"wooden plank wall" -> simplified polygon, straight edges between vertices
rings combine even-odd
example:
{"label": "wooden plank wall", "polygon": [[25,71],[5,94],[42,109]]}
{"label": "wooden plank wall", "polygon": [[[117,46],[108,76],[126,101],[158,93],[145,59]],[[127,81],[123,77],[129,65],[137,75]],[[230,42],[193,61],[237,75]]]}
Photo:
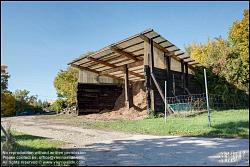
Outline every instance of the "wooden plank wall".
{"label": "wooden plank wall", "polygon": [[121,95],[122,91],[122,86],[118,84],[96,84],[82,83],[78,83],[77,92],[77,101],[78,111],[79,115],[84,114],[93,113],[97,113],[105,109],[109,109],[109,110],[113,109],[115,103],[118,97]]}
{"label": "wooden plank wall", "polygon": [[[180,72],[170,70],[169,72],[170,76],[170,80],[166,83],[169,84],[170,90],[167,94],[168,97],[173,97],[173,92],[172,94],[173,88],[173,74],[175,77],[175,86],[176,90],[175,91],[175,95],[183,95],[187,93],[184,93],[182,83],[181,77],[182,73]],[[167,80],[166,71],[166,69],[162,69],[154,67],[154,72],[156,79],[162,90],[164,90],[165,84],[165,80]],[[197,84],[195,81],[194,76],[189,74],[188,77],[188,81],[189,83],[187,88],[188,88],[191,94],[195,94],[202,93],[202,86]],[[156,107],[156,112],[160,111],[164,111],[164,103],[157,89],[153,83],[152,89],[153,88],[155,95],[155,99],[154,99]]]}
{"label": "wooden plank wall", "polygon": [[120,81],[109,77],[103,76],[98,76],[98,74],[88,71],[84,70],[80,70],[79,68],[79,77],[78,82],[83,83],[121,83]]}

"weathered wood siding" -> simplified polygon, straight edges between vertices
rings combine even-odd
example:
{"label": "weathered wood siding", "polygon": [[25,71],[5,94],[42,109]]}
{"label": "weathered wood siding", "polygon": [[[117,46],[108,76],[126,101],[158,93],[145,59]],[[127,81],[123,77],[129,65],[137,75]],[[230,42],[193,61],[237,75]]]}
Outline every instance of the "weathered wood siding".
{"label": "weathered wood siding", "polygon": [[[173,95],[173,77],[174,75],[175,85],[175,95],[184,95],[185,93],[183,87],[183,83],[181,79],[181,72],[170,70],[170,80],[166,83],[169,84],[170,90],[167,94],[168,97],[172,97]],[[166,74],[166,70],[164,69],[157,68],[155,66],[154,70],[154,73],[157,81],[163,91],[164,91],[165,87],[165,80],[167,80]],[[188,77],[188,87],[187,87],[191,94],[203,93],[202,92],[202,86],[198,84],[197,83],[195,80],[193,75],[189,74]],[[164,111],[164,103],[155,85],[156,84],[153,84],[153,88],[155,95],[155,99],[154,99],[156,107],[156,111]]]}
{"label": "weathered wood siding", "polygon": [[114,106],[117,99],[120,95],[122,92],[122,86],[118,84],[98,84],[82,83],[78,83],[77,92],[77,102],[78,110],[79,114],[96,113],[100,112],[101,110],[108,109],[113,109]]}
{"label": "weathered wood siding", "polygon": [[88,71],[84,70],[79,70],[79,78],[78,82],[81,83],[120,83],[121,81],[111,78],[103,76],[98,76],[98,74]]}
{"label": "weathered wood siding", "polygon": [[[154,67],[161,69],[166,69],[166,63],[164,55],[164,52],[155,47],[153,48],[154,54]],[[181,72],[181,62],[174,59],[175,58],[170,58],[171,64],[170,62],[171,66],[171,70],[174,71]],[[189,67],[188,69],[188,74],[194,74],[193,69],[192,71]],[[143,64],[146,65],[148,64]]]}
{"label": "weathered wood siding", "polygon": [[163,52],[157,48],[155,47],[153,48],[154,54],[154,65],[156,68],[165,69],[166,67],[166,63],[165,65],[166,60],[165,62],[164,52]]}

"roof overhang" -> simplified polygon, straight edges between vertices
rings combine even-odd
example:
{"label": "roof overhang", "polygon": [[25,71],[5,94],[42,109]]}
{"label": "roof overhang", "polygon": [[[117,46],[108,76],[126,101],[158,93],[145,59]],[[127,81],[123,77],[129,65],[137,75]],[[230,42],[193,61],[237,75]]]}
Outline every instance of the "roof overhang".
{"label": "roof overhang", "polygon": [[124,76],[124,70],[123,66],[127,63],[131,81],[137,81],[144,80],[144,66],[143,62],[144,58],[144,42],[153,39],[153,43],[155,47],[168,54],[165,54],[179,61],[182,60],[188,64],[189,68],[193,68],[199,63],[191,59],[189,55],[188,55],[176,46],[164,38],[152,29],[149,29],[142,32],[120,41],[103,48],[85,57],[79,58],[69,63],[72,67],[90,71],[102,75],[121,80],[123,80]]}

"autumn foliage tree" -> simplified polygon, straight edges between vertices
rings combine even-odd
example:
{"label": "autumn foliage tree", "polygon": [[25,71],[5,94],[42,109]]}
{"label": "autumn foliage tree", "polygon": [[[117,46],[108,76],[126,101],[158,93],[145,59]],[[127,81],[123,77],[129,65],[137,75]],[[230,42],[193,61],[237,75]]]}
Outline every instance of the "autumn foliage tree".
{"label": "autumn foliage tree", "polygon": [[1,115],[6,116],[11,116],[15,115],[15,99],[11,92],[9,91],[8,90],[8,80],[10,76],[7,72],[2,72],[1,70]]}
{"label": "autumn foliage tree", "polygon": [[[60,70],[56,76],[54,80],[54,86],[57,92],[58,99],[52,104],[51,109],[58,111],[66,107],[67,106],[71,106],[76,104],[76,92],[79,73],[78,69],[72,68],[73,67],[69,67],[65,70]],[[87,56],[93,53],[95,53],[91,51],[89,51],[79,56],[81,57],[78,58],[82,58]]]}
{"label": "autumn foliage tree", "polygon": [[56,89],[58,97],[65,100],[68,105],[72,105],[76,103],[76,89],[78,78],[78,70],[70,67],[66,70],[62,70],[59,72],[58,73],[54,80],[54,86]]}
{"label": "autumn foliage tree", "polygon": [[238,82],[236,83],[237,87],[246,91],[249,93],[249,10],[244,10],[243,19],[238,21],[235,21],[230,29],[229,34],[229,41],[237,56],[232,61],[230,65],[232,66],[236,65],[240,68],[236,69],[239,71],[234,73],[235,74],[230,77],[234,79],[237,78]]}
{"label": "autumn foliage tree", "polygon": [[16,101],[14,96],[9,92],[5,92],[1,94],[1,114],[3,114],[5,116],[12,116],[16,114],[15,111],[15,105]]}
{"label": "autumn foliage tree", "polygon": [[[199,43],[195,43],[191,44],[186,47],[187,52],[191,55],[192,58],[196,60],[210,71],[209,80],[210,92],[215,93],[220,93],[230,98],[230,95],[237,94],[242,91],[249,95],[249,47],[249,10],[245,10],[243,20],[235,21],[229,30],[229,34],[228,39],[224,39],[220,37],[213,39],[209,39],[208,42],[203,44]],[[199,80],[204,80],[201,76]]]}

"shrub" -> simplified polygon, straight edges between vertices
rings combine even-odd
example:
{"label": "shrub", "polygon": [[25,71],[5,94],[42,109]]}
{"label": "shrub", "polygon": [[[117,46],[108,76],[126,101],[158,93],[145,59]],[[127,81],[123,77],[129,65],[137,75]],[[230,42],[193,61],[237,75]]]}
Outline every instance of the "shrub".
{"label": "shrub", "polygon": [[1,94],[1,114],[3,114],[3,116],[14,116],[15,114],[15,99],[13,95],[12,94],[8,92],[5,92]]}
{"label": "shrub", "polygon": [[63,109],[67,107],[67,102],[65,100],[61,99],[58,99],[50,105],[49,108],[51,110],[59,112]]}

